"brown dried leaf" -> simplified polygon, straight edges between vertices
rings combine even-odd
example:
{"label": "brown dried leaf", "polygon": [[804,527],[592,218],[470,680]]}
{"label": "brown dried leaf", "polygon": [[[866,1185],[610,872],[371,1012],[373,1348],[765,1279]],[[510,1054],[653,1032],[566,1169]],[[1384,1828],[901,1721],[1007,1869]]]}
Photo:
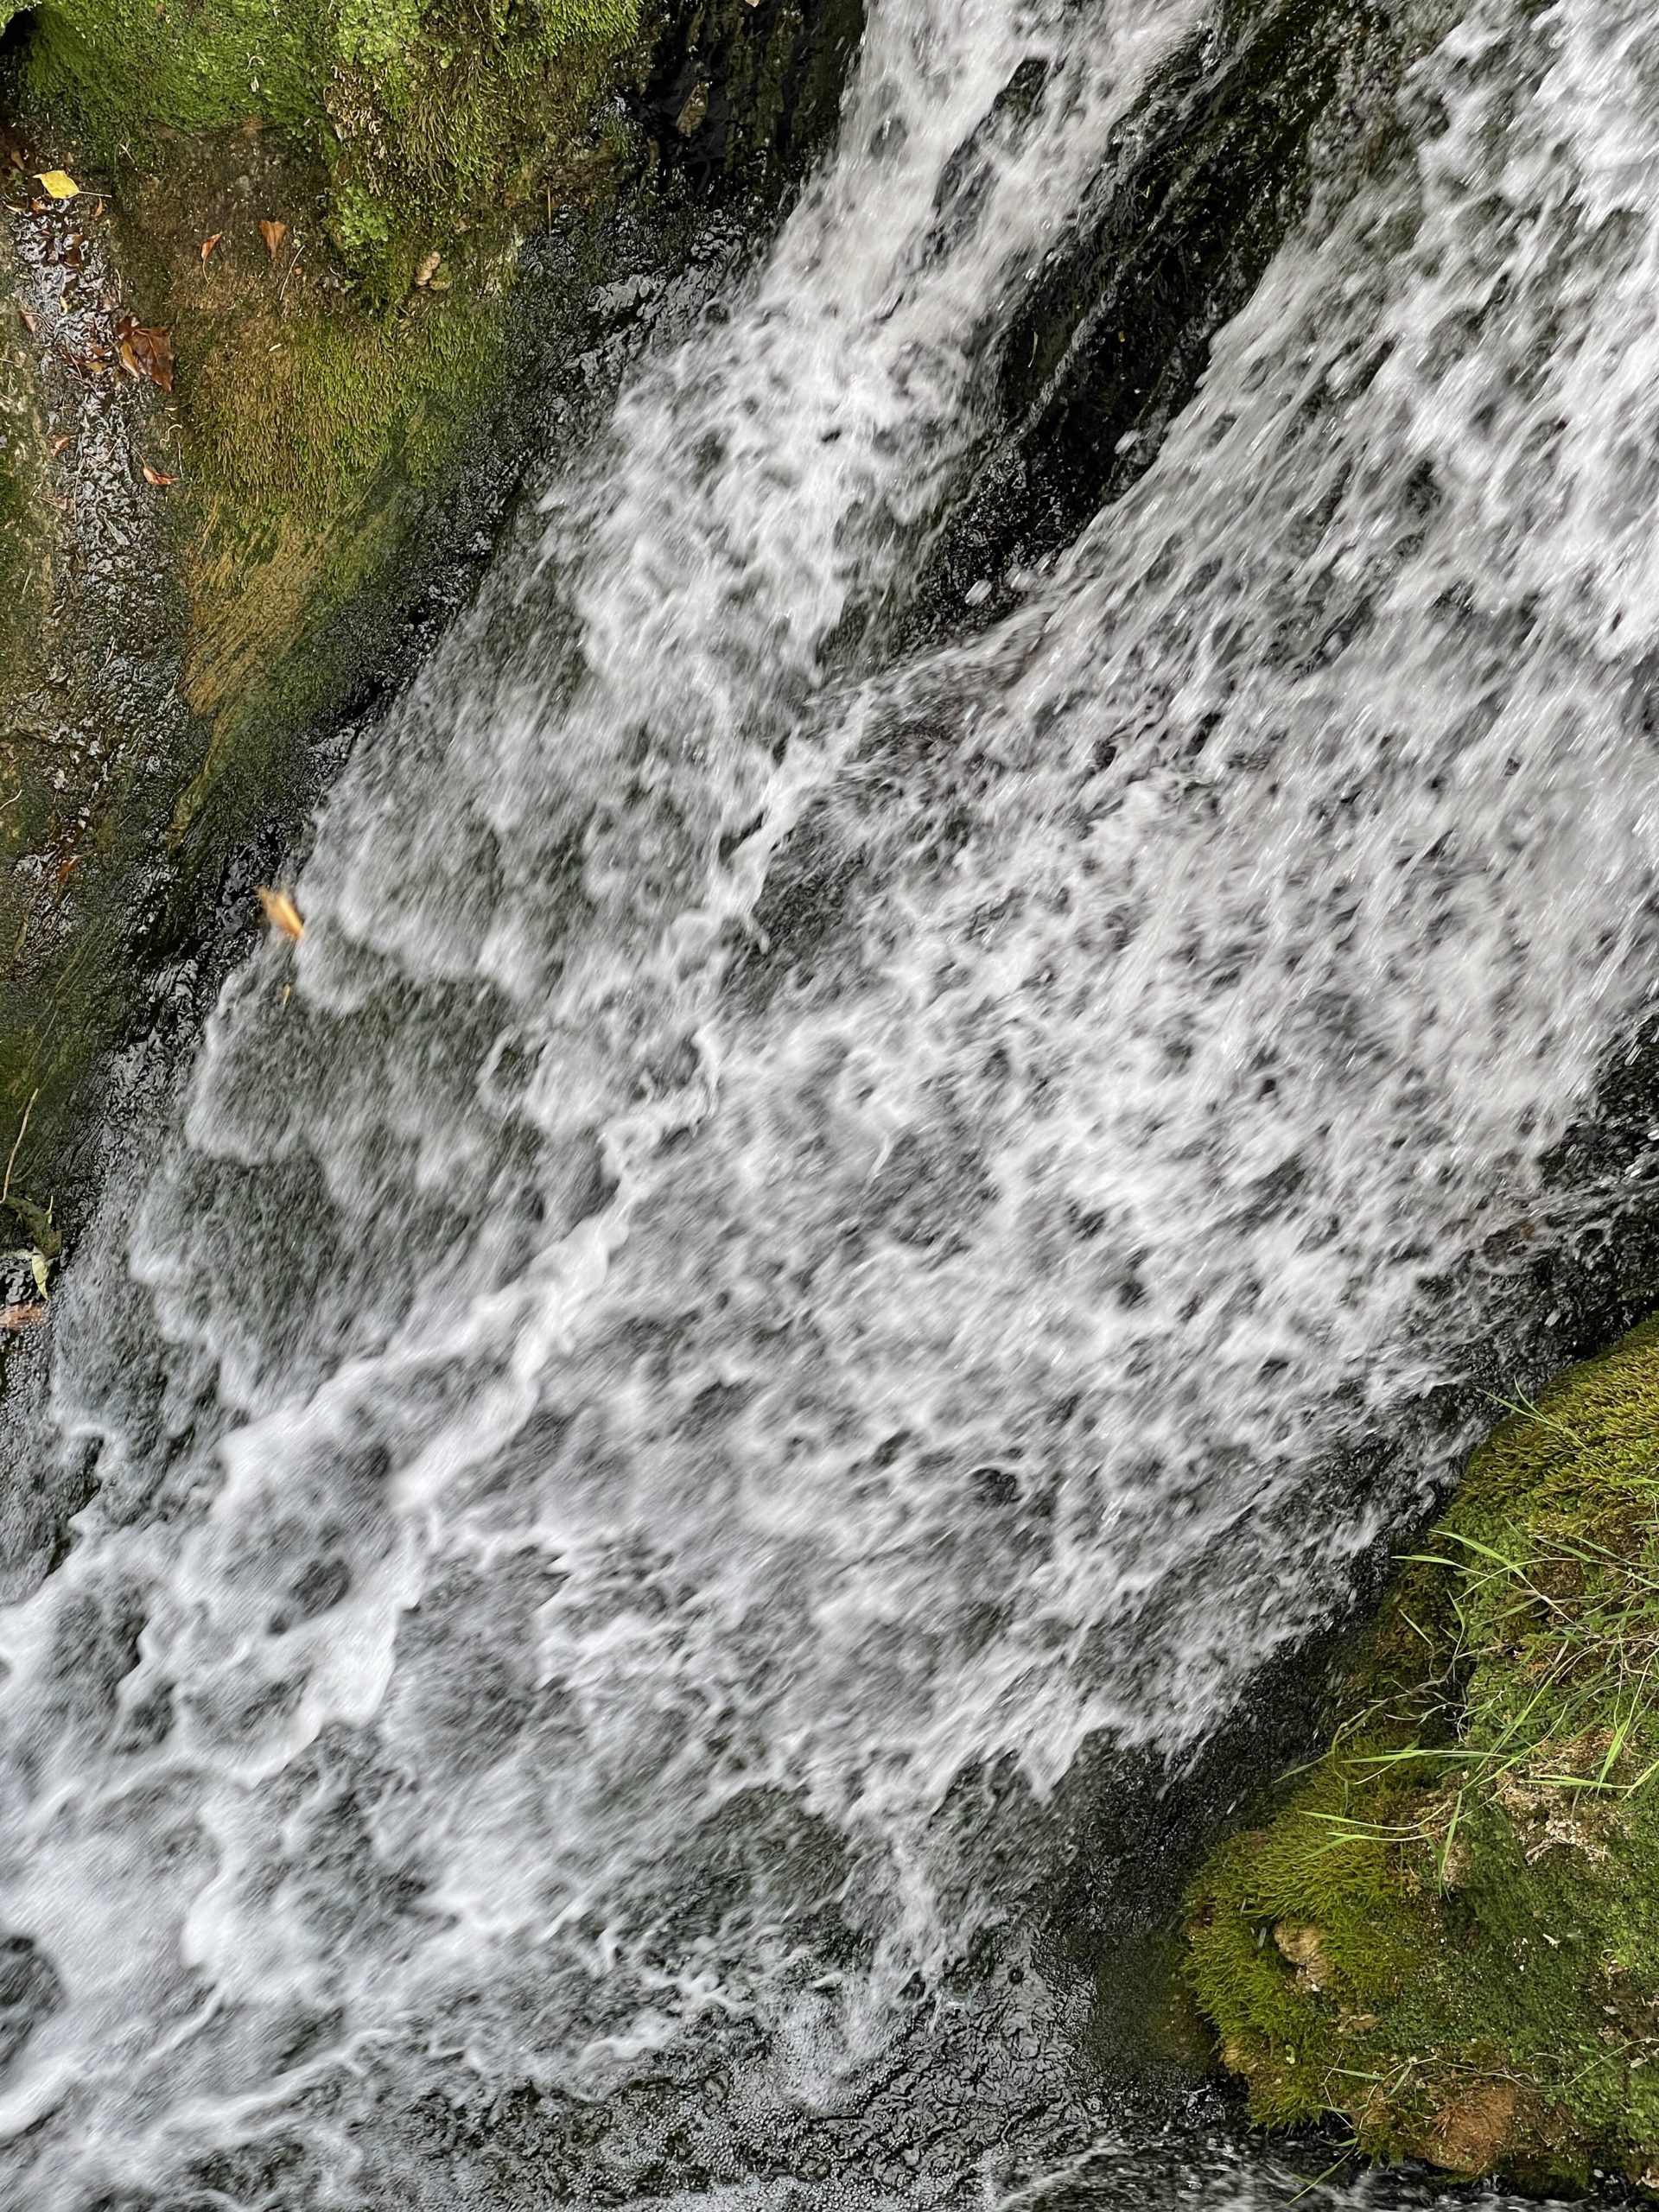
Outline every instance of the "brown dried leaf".
{"label": "brown dried leaf", "polygon": [[51,450],[54,455],[60,455],[73,442],[70,434],[63,434],[53,437],[51,441]]}
{"label": "brown dried leaf", "polygon": [[47,1309],[43,1303],[30,1302],[9,1304],[0,1307],[0,1331],[16,1333],[44,1318]]}
{"label": "brown dried leaf", "polygon": [[18,311],[22,321],[26,329],[32,334],[37,330],[37,319],[32,310],[27,307],[20,304]]}
{"label": "brown dried leaf", "polygon": [[149,464],[145,463],[141,466],[144,481],[153,487],[161,488],[171,486],[177,482],[176,477],[159,472]]}
{"label": "brown dried leaf", "polygon": [[200,244],[200,257],[201,263],[205,264],[221,238],[223,233],[215,233],[204,239]]}
{"label": "brown dried leaf", "polygon": [[259,224],[259,228],[271,258],[275,260],[288,229],[287,223],[262,218]]}
{"label": "brown dried leaf", "polygon": [[291,941],[297,942],[305,936],[305,925],[289,893],[284,890],[262,886],[257,888],[257,894],[265,918],[276,930]]}
{"label": "brown dried leaf", "polygon": [[170,331],[162,327],[140,326],[132,315],[125,315],[116,325],[123,365],[132,374],[147,378],[165,391],[172,391],[175,374]]}

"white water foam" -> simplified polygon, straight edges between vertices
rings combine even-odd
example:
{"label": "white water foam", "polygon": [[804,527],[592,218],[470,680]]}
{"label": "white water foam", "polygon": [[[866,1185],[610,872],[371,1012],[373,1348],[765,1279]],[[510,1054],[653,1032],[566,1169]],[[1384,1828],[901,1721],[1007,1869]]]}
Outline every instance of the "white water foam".
{"label": "white water foam", "polygon": [[[896,586],[902,549],[964,449],[976,352],[1097,167],[1109,130],[1189,16],[1153,4],[1064,10],[877,6],[839,146],[732,315],[639,376],[600,463],[550,491],[537,560],[506,574],[329,801],[300,891],[307,941],[261,952],[227,987],[167,1152],[66,1296],[54,1421],[99,1465],[67,1557],[0,1618],[3,1921],[49,1957],[62,1993],[0,2081],[16,2201],[79,2207],[96,2187],[167,2182],[224,2145],[299,2145],[289,2202],[381,2202],[375,2127],[458,2082],[601,2094],[714,2031],[755,2030],[778,2097],[829,2112],[892,2044],[904,1990],[938,1987],[998,1904],[940,1840],[939,1807],[967,1771],[1010,1759],[1040,1797],[1095,1732],[1174,1752],[1203,1740],[1266,1659],[1329,1616],[1356,1557],[1440,1475],[1446,1450],[1397,1411],[1466,1370],[1473,1297],[1442,1294],[1540,1232],[1542,1159],[1647,1000],[1656,861],[1649,683],[1659,121],[1637,8],[1610,0],[1530,17],[1484,0],[1416,73],[1414,152],[1316,211],[1283,249],[1146,477],[991,635],[860,682],[828,680],[823,645],[858,595]],[[975,194],[944,222],[935,200],[1018,64],[1052,65],[1037,124],[984,127]],[[1344,1490],[1340,1452],[1405,1438],[1419,1454]]]}

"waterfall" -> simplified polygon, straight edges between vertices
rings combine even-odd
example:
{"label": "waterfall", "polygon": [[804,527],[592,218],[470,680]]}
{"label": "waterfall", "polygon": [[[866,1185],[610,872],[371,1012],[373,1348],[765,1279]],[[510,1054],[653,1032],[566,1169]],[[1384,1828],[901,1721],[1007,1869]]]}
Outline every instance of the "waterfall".
{"label": "waterfall", "polygon": [[988,428],[987,354],[1124,143],[1147,85],[1208,19],[1196,0],[875,0],[836,145],[736,295],[647,354],[593,448],[549,456],[481,596],[344,772],[295,889],[305,939],[266,942],[228,982],[194,1060],[67,1271],[48,1391],[16,1449],[79,1510],[0,1609],[0,2174],[29,2209],[686,2202],[1238,2204],[1278,2200],[1219,2135],[1137,2139],[1085,2046],[1096,1990],[1037,1936],[1052,1870],[1105,1885],[1065,1786],[1096,1755],[1181,1768],[1344,1604],[1480,1425],[1473,1386],[1547,1359],[1556,1311],[1492,1351],[1517,1288],[1615,1217],[1550,1165],[1647,1007],[1654,957],[1659,123],[1647,16],[1629,0],[1428,10],[1388,139],[1331,166],[1135,481],[1058,556],[969,585],[954,634],[887,655],[870,610],[900,607]]}

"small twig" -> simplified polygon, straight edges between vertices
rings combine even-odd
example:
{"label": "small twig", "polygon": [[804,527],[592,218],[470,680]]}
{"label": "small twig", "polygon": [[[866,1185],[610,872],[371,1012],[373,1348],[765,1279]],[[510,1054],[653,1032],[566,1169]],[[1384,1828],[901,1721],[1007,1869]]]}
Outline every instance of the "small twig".
{"label": "small twig", "polygon": [[302,247],[302,241],[296,236],[289,263],[279,288],[278,304],[280,308],[283,302],[289,281],[298,264]]}
{"label": "small twig", "polygon": [[[1321,2173],[1304,2182],[1304,2185],[1286,2201],[1289,2205],[1298,2204],[1326,2183],[1349,2163],[1358,2146],[1356,2141],[1345,2148],[1338,2158]],[[1286,2180],[1304,2178],[1294,2174],[1281,2177]]]}
{"label": "small twig", "polygon": [[10,1154],[4,1173],[3,1182],[0,1182],[0,1205],[8,1203],[11,1174],[25,1135],[33,1107],[40,1094],[37,1086],[25,1108],[18,1132]]}

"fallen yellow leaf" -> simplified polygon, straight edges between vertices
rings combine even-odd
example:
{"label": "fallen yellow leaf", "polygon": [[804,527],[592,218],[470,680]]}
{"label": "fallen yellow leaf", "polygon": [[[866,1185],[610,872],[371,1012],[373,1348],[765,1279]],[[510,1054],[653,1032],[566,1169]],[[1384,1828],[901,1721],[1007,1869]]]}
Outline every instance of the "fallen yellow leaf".
{"label": "fallen yellow leaf", "polygon": [[80,188],[71,175],[60,169],[55,169],[36,175],[35,181],[41,183],[47,193],[55,200],[66,201],[78,196]]}
{"label": "fallen yellow leaf", "polygon": [[305,925],[290,895],[283,890],[261,886],[257,888],[257,895],[265,917],[273,927],[290,940],[296,942],[305,936]]}

